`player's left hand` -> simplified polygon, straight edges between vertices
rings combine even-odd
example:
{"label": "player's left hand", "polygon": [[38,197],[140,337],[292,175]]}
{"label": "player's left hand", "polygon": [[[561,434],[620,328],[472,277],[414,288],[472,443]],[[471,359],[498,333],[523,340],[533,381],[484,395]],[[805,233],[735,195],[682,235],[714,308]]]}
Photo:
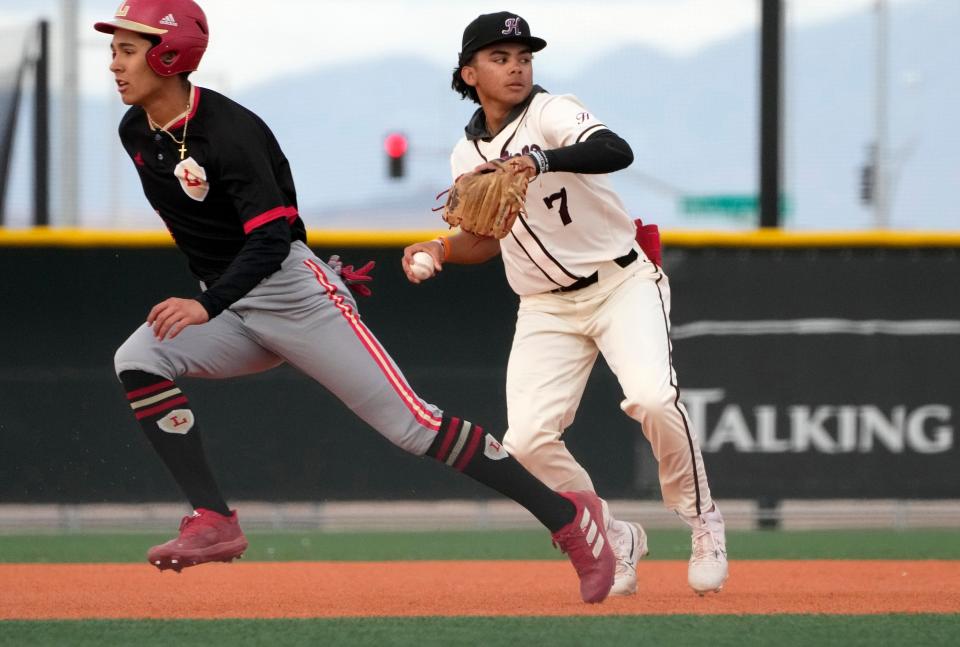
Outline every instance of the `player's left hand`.
{"label": "player's left hand", "polygon": [[[504,160],[503,163],[508,163],[514,172],[524,172],[530,180],[537,175],[537,168],[530,156],[526,155],[521,155]],[[473,170],[474,173],[480,173],[491,172],[497,170],[497,165],[493,162],[487,162],[477,166]]]}
{"label": "player's left hand", "polygon": [[186,326],[205,323],[210,320],[206,309],[196,299],[186,299],[171,297],[153,307],[148,315],[147,324],[152,327],[156,338],[162,342],[165,338],[174,339]]}

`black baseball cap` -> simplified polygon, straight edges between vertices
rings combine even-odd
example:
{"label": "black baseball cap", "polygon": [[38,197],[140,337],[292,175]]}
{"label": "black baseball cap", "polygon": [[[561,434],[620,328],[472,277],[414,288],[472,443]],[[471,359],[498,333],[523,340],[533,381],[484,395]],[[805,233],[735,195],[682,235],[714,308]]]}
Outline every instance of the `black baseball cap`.
{"label": "black baseball cap", "polygon": [[545,48],[547,44],[545,40],[531,35],[530,27],[526,20],[514,13],[504,11],[495,13],[481,15],[468,24],[463,33],[462,45],[459,59],[461,66],[476,52],[492,44],[499,42],[519,42],[528,44],[532,52],[537,52]]}

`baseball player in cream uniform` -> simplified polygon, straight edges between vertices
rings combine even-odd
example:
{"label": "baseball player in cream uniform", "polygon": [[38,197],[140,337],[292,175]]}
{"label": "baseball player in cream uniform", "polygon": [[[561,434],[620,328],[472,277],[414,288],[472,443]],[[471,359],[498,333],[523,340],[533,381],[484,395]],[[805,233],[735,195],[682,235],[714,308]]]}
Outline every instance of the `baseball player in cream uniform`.
{"label": "baseball player in cream uniform", "polygon": [[[491,160],[520,159],[531,176],[524,210],[504,239],[481,238],[465,231],[406,247],[402,264],[411,282],[419,282],[410,269],[413,254],[423,250],[433,255],[437,271],[446,263],[478,263],[500,254],[509,284],[520,298],[516,329],[507,370],[508,429],[502,443],[531,473],[555,490],[594,490],[591,477],[566,448],[562,435],[573,420],[596,357],[601,352],[623,388],[622,411],[639,422],[657,460],[663,499],[692,529],[692,554],[688,571],[689,584],[699,593],[721,589],[728,573],[723,518],[712,499],[695,430],[680,400],[669,335],[670,285],[663,268],[650,260],[635,241],[636,226],[605,175],[632,163],[631,148],[573,95],[553,95],[532,83],[532,56],[547,44],[530,34],[529,24],[514,13],[504,12],[480,16],[467,26],[452,88],[480,104],[452,152],[452,177],[480,169]],[[613,594],[627,595],[636,592],[636,561],[646,553],[646,537],[639,524],[616,520],[608,510],[607,531],[618,561]]]}

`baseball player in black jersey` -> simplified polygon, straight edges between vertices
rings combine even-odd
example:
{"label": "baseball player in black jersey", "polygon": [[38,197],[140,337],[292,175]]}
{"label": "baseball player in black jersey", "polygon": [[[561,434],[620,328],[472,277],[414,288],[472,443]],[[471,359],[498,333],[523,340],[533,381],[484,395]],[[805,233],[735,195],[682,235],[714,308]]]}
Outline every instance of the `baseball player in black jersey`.
{"label": "baseball player in black jersey", "polygon": [[148,560],[158,568],[177,570],[210,561],[232,561],[248,547],[235,511],[229,509],[208,466],[202,446],[199,423],[177,379],[181,377],[224,378],[264,371],[286,361],[325,387],[388,440],[411,453],[439,460],[522,504],[548,528],[579,574],[581,597],[588,602],[602,601],[611,589],[615,564],[602,521],[602,503],[592,492],[555,492],[533,477],[480,426],[452,415],[420,398],[359,315],[357,305],[342,276],[310,251],[298,209],[290,166],[270,129],[255,114],[216,92],[191,85],[187,75],[197,67],[208,43],[207,20],[193,0],[126,0],[111,21],[95,23],[96,30],[112,35],[110,68],[122,101],[130,107],[120,123],[119,136],[139,175],[147,199],[167,227],[202,288],[193,298],[170,297],[151,308],[146,320],[116,351],[115,368],[136,419],[195,511],[183,519],[178,537],[148,550]]}

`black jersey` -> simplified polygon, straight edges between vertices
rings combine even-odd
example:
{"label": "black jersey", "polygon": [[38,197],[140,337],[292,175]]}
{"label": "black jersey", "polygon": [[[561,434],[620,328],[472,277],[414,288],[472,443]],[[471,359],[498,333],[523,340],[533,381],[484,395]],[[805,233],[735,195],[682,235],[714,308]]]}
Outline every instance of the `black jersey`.
{"label": "black jersey", "polygon": [[[214,316],[279,267],[274,258],[267,269],[250,267],[258,261],[255,254],[245,253],[241,259],[246,268],[237,268],[235,261],[258,230],[285,222],[289,225],[287,248],[290,240],[306,240],[305,227],[298,214],[295,188],[289,164],[272,132],[257,115],[221,94],[205,88],[192,87],[191,113],[168,128],[169,133],[152,128],[142,107],[132,106],[120,122],[119,133],[124,147],[136,166],[147,199],[166,225],[178,247],[187,256],[191,272],[212,290],[216,285],[219,295],[201,301]],[[242,288],[218,285],[218,281],[235,280],[240,273]],[[187,129],[182,160],[180,146],[170,135],[182,140],[185,121]]]}

